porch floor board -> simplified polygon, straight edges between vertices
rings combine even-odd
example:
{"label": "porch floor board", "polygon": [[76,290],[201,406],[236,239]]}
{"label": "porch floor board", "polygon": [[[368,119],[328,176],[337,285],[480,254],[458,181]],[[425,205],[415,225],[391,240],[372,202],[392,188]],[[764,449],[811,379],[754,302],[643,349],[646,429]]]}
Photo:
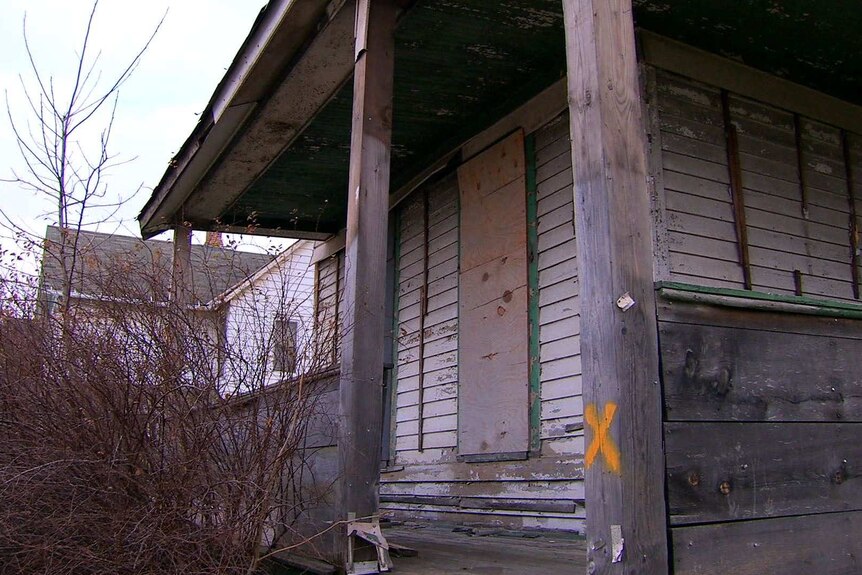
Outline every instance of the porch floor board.
{"label": "porch floor board", "polygon": [[[537,537],[521,537],[509,535],[493,534],[483,536],[453,531],[452,527],[423,524],[405,524],[384,528],[384,534],[388,541],[417,550],[419,557],[393,557],[394,564],[393,575],[439,575],[461,573],[473,573],[485,575],[559,575],[585,572],[586,560],[586,542],[575,535],[564,533],[543,533]],[[478,530],[488,532],[493,530]]]}

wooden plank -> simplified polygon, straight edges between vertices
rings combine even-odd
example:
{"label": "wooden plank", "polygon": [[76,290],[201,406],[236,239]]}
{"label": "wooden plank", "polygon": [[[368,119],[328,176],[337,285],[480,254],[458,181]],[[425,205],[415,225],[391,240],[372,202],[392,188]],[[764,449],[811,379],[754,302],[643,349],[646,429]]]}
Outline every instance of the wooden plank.
{"label": "wooden plank", "polygon": [[736,575],[761,575],[768,573],[787,575],[843,575],[859,572],[862,567],[862,539],[858,530],[862,521],[862,512],[853,512],[747,521],[675,528],[671,531],[675,575],[700,575],[706,573],[732,573]]}
{"label": "wooden plank", "polygon": [[[344,324],[351,327],[341,334],[340,412],[339,433],[340,520],[346,520],[351,513],[358,517],[375,516],[378,512],[378,489],[382,429],[382,402],[385,325],[385,284],[387,251],[391,130],[394,54],[394,34],[397,6],[394,0],[375,1],[359,0],[357,4],[357,35],[353,93],[354,99],[349,174],[347,224],[344,275]],[[335,553],[342,565],[346,559],[346,529],[340,531],[339,543]]]}
{"label": "wooden plank", "polygon": [[722,90],[721,95],[727,154],[727,167],[729,174],[731,193],[731,197],[734,214],[739,261],[743,274],[743,284],[746,289],[752,289],[751,268],[748,243],[745,206],[743,196],[743,188],[737,129],[731,120],[731,116],[728,91]]}
{"label": "wooden plank", "polygon": [[529,412],[526,187],[526,164],[523,132],[519,131],[459,167],[458,174],[461,201],[459,303],[459,412],[458,449],[461,456],[525,452],[529,450]]}
{"label": "wooden plank", "polygon": [[861,426],[857,423],[769,423],[757,424],[733,422],[675,422],[665,424],[668,502],[672,525],[676,525],[862,510],[862,478],[859,474],[858,463],[862,457]]}
{"label": "wooden plank", "polygon": [[857,218],[856,200],[854,189],[854,176],[851,159],[849,138],[846,131],[842,131],[842,142],[843,154],[849,211],[850,222],[849,223],[849,232],[851,275],[853,294],[854,299],[860,299],[859,232],[859,222]]}
{"label": "wooden plank", "polygon": [[191,253],[192,228],[182,225],[174,226],[173,251],[171,281],[171,294],[174,301],[181,306],[192,304],[194,279],[192,274]]}
{"label": "wooden plank", "polygon": [[794,112],[857,132],[862,134],[862,107],[847,102],[740,63],[646,31],[639,31],[644,60],[648,63],[691,79],[701,81],[759,101],[767,101],[784,110]]}
{"label": "wooden plank", "polygon": [[[647,184],[647,156],[630,0],[563,0],[566,41],[578,257],[580,268],[584,403],[596,415],[586,431],[586,441],[593,453],[586,452],[586,485],[588,569],[593,574],[668,573],[660,392],[658,385],[658,349],[653,283],[651,214]],[[614,303],[627,293],[636,304],[623,310]]]}

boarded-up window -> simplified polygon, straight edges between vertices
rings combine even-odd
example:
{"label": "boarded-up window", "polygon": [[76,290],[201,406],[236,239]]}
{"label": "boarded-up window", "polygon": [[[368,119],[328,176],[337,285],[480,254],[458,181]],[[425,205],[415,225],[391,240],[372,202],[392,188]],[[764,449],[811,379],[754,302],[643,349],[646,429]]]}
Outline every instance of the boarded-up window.
{"label": "boarded-up window", "polygon": [[461,207],[460,220],[460,265],[459,420],[458,449],[461,456],[485,456],[494,454],[525,455],[529,448],[528,297],[525,158],[523,132],[517,132],[461,166],[458,171]]}
{"label": "boarded-up window", "polygon": [[273,323],[272,344],[272,362],[273,370],[277,372],[288,373],[293,372],[296,366],[297,352],[296,345],[297,323],[280,316],[276,316]]}

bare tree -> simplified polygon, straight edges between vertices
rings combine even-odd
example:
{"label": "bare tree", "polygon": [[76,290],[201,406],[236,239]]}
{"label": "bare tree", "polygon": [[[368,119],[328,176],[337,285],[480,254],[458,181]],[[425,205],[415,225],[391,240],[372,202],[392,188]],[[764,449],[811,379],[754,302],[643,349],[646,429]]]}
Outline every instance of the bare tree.
{"label": "bare tree", "polygon": [[[143,45],[120,72],[107,79],[103,78],[99,66],[101,53],[91,48],[91,39],[99,0],[94,0],[77,53],[77,61],[70,85],[65,87],[51,75],[46,75],[39,66],[28,38],[26,16],[23,22],[23,39],[30,67],[26,74],[19,75],[25,106],[23,111],[14,111],[5,92],[7,113],[25,170],[13,172],[12,178],[1,181],[15,183],[49,201],[56,221],[61,230],[76,230],[87,224],[99,223],[87,219],[97,212],[99,221],[111,217],[124,202],[123,198],[109,195],[105,175],[109,170],[125,162],[110,150],[111,134],[116,112],[120,88],[131,77],[164,21],[163,17]],[[76,267],[76,246],[64,239],[48,255],[57,259],[67,280],[60,306],[65,306],[69,299],[72,278]],[[6,228],[20,235],[27,232],[8,214],[0,209]],[[26,237],[27,243],[36,244],[37,238]]]}

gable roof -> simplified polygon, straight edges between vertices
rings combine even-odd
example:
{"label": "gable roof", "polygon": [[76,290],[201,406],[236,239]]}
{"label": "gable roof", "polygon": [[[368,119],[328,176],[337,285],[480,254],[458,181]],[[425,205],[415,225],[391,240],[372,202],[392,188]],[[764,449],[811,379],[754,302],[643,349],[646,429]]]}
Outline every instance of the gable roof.
{"label": "gable roof", "polygon": [[[173,251],[173,243],[166,241],[148,240],[127,236],[86,231],[67,231],[64,238],[68,246],[76,246],[78,257],[75,264],[72,292],[80,297],[116,297],[152,301],[168,301],[170,293]],[[194,304],[208,302],[254,274],[273,260],[272,255],[194,244],[191,246],[192,292]],[[59,227],[48,226],[45,238],[41,276],[41,290],[46,291],[61,291],[63,284],[63,267],[59,258],[59,249],[64,235]]]}

